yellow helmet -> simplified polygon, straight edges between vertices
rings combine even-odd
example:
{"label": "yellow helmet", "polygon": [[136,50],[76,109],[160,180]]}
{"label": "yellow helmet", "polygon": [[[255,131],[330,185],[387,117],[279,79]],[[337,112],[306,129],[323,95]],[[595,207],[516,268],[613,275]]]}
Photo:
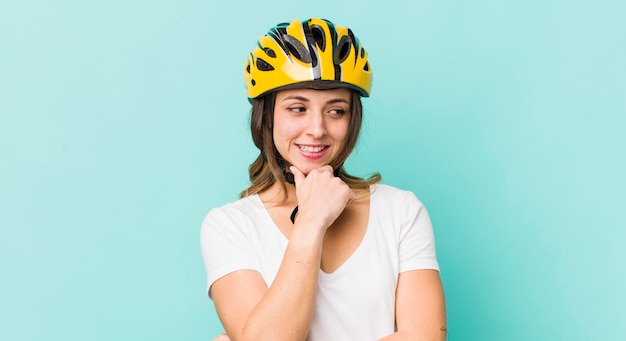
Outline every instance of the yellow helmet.
{"label": "yellow helmet", "polygon": [[282,23],[270,29],[268,33],[260,38],[255,48],[250,54],[244,70],[247,94],[250,101],[269,92],[287,88],[307,87],[324,89],[328,88],[347,87],[357,90],[363,97],[368,97],[371,91],[372,75],[366,52],[356,37],[349,28],[336,26],[328,20],[314,18],[301,22],[296,19],[288,23]]}

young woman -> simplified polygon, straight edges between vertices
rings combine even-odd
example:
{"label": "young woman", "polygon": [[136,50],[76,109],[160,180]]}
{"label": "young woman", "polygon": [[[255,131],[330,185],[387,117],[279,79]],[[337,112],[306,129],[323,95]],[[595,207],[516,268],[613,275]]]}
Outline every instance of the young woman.
{"label": "young woman", "polygon": [[251,186],[242,192],[240,200],[210,211],[202,224],[201,243],[208,280],[208,295],[213,299],[217,313],[227,333],[219,339],[245,340],[446,340],[446,322],[444,296],[436,259],[433,233],[428,213],[413,193],[378,183],[380,176],[363,179],[348,174],[342,166],[356,144],[361,124],[361,98],[370,95],[372,75],[365,50],[351,30],[322,19],[311,19],[277,25],[261,38],[249,57],[244,71],[248,98],[252,104],[251,130],[254,142],[261,152],[250,168]]}

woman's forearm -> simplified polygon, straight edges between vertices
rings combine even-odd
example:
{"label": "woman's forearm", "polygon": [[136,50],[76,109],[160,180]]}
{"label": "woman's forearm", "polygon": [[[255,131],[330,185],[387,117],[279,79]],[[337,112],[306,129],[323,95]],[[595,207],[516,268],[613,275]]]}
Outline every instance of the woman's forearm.
{"label": "woman's forearm", "polygon": [[250,314],[244,326],[242,340],[258,340],[262,339],[281,340],[304,340],[308,332],[314,308],[321,255],[323,234],[319,229],[307,228],[305,221],[299,226],[295,226],[277,275],[267,292]]}

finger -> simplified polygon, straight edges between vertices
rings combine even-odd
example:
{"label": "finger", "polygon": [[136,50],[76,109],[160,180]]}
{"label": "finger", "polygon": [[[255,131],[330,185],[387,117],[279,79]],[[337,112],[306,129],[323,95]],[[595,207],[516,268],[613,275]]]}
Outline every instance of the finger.
{"label": "finger", "polygon": [[291,171],[294,175],[294,181],[297,188],[303,181],[304,181],[305,177],[303,173],[296,167],[294,166],[290,166],[290,169]]}

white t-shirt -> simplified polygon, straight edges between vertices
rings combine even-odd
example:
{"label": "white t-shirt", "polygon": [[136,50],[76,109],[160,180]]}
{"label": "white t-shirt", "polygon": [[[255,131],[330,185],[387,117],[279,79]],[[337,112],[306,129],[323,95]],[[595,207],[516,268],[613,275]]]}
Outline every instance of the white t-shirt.
{"label": "white t-shirt", "polygon": [[[338,269],[331,273],[319,272],[315,310],[307,340],[375,340],[395,332],[395,296],[398,274],[406,271],[422,269],[439,269],[436,258],[434,239],[430,218],[425,208],[412,192],[400,190],[390,186],[378,184],[371,187],[370,209],[368,227],[361,243],[355,251]],[[203,222],[201,232],[201,247],[207,274],[208,290],[218,278],[237,270],[250,269],[258,271],[270,288],[280,266],[288,241],[273,221],[258,195],[253,195],[210,211]]]}

